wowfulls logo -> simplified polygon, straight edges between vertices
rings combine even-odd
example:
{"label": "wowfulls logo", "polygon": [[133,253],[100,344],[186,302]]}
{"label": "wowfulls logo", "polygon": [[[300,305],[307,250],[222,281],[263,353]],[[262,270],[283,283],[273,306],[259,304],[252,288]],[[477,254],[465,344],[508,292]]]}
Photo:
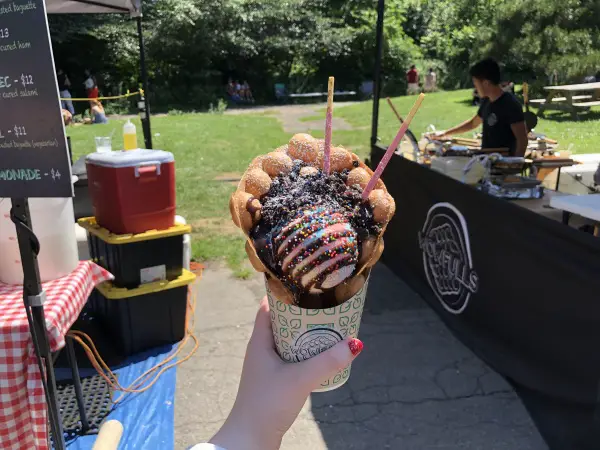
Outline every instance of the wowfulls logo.
{"label": "wowfulls logo", "polygon": [[438,203],[430,208],[422,230],[418,235],[419,245],[423,253],[423,261],[425,273],[430,286],[445,309],[451,313],[456,314],[462,313],[467,306],[471,295],[478,291],[479,281],[478,276],[473,267],[467,223],[460,211],[450,203]]}
{"label": "wowfulls logo", "polygon": [[299,362],[313,357],[327,350],[335,345],[343,339],[342,335],[340,333],[333,329],[322,327],[317,327],[308,330],[298,337],[291,349],[295,359]]}

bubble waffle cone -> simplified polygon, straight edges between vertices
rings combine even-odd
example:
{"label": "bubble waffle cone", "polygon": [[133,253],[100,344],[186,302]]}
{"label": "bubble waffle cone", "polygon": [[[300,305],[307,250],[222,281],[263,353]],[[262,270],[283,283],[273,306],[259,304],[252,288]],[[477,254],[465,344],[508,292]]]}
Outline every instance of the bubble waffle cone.
{"label": "bubble waffle cone", "polygon": [[[303,259],[302,254],[295,259],[291,257],[308,249],[304,242],[294,247],[289,243],[292,255],[281,264],[290,264],[289,260],[294,260],[289,273],[296,273],[296,269],[311,281],[310,275],[320,270],[341,271],[330,267],[338,260],[349,259],[347,253],[352,253],[352,265],[333,281],[329,281],[329,276],[319,280],[319,285],[311,291],[311,295],[303,296],[301,306],[311,308],[311,300],[316,306],[323,291],[334,292],[335,301],[330,294],[329,306],[339,305],[360,291],[366,281],[369,269],[377,263],[383,251],[383,234],[395,211],[395,203],[382,181],[378,180],[367,201],[370,220],[378,232],[360,240],[350,231],[344,234],[350,227],[340,215],[322,208],[307,212],[299,211],[294,221],[289,221],[290,236],[286,241],[283,228],[281,239],[284,245],[290,241],[292,235],[299,227],[306,226],[310,212],[320,224],[325,221],[323,228],[339,230],[326,244],[337,238],[346,245],[329,253],[329,246],[316,251],[311,247],[312,254]],[[274,180],[287,176],[296,168],[301,167],[295,177],[326,177],[322,173],[324,161],[324,142],[307,134],[295,134],[288,143],[265,155],[259,156],[252,161],[230,199],[230,211],[234,224],[242,229],[247,238],[246,250],[253,266],[257,271],[266,273],[269,290],[282,302],[291,304],[298,300],[298,292],[294,293],[269,264],[261,260],[260,254],[251,235],[261,220],[263,211],[262,201],[267,199]],[[361,193],[373,175],[373,171],[363,163],[357,155],[341,147],[331,147],[330,166],[332,175],[339,174],[352,194]],[[317,258],[317,252],[319,259],[313,259],[315,270],[307,262],[312,258]]]}
{"label": "bubble waffle cone", "polygon": [[[276,349],[282,360],[289,363],[293,363],[303,361],[315,356],[335,345],[343,339],[348,338],[356,338],[358,335],[368,287],[368,271],[352,279],[362,281],[361,287],[346,301],[339,305],[325,308],[313,309],[282,302],[279,293],[273,291],[272,285],[267,279],[266,288],[271,316],[272,331]],[[312,392],[322,392],[336,389],[343,385],[349,378],[351,370],[351,364],[326,379],[321,380],[320,384]]]}

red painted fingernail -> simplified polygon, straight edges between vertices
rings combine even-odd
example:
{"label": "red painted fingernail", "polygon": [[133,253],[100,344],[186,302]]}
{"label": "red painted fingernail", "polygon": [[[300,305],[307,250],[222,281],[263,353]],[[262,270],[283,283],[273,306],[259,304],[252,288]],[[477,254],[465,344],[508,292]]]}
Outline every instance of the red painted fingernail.
{"label": "red painted fingernail", "polygon": [[362,351],[364,346],[363,342],[358,339],[354,338],[352,338],[348,343],[351,353],[355,356],[356,356]]}

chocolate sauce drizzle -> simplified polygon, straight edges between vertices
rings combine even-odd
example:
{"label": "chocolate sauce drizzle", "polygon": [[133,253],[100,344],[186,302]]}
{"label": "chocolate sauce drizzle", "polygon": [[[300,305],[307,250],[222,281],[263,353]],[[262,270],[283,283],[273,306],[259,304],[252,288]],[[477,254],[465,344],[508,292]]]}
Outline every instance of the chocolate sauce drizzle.
{"label": "chocolate sauce drizzle", "polygon": [[339,173],[335,172],[327,177],[322,171],[310,176],[299,176],[300,169],[308,164],[296,159],[293,169],[289,174],[280,176],[274,179],[269,192],[260,199],[262,204],[261,219],[251,232],[251,236],[254,242],[258,255],[263,262],[294,294],[297,299],[306,293],[296,284],[287,279],[276,256],[277,252],[273,242],[275,237],[279,235],[282,229],[294,219],[300,211],[317,207],[321,207],[333,213],[341,213],[357,233],[359,250],[363,240],[371,236],[378,236],[381,232],[381,226],[374,221],[371,206],[361,199],[362,190],[356,186],[349,187],[345,185],[348,175],[348,170]]}

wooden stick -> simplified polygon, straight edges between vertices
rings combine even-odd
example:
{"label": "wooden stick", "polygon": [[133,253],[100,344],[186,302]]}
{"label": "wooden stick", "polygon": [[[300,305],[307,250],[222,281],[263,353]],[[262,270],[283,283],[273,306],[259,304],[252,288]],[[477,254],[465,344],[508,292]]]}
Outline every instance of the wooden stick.
{"label": "wooden stick", "polygon": [[558,141],[552,139],[546,138],[540,139],[541,142],[543,142],[554,145],[558,144]]}
{"label": "wooden stick", "polygon": [[388,104],[394,113],[401,124],[404,122],[402,118],[397,111],[390,98],[388,96],[386,99],[388,103]]}
{"label": "wooden stick", "polygon": [[362,195],[363,200],[367,200],[370,194],[383,172],[397,148],[405,134],[411,122],[422,103],[425,96],[422,92],[418,97],[402,126],[381,160],[369,182],[365,188]]}
{"label": "wooden stick", "polygon": [[328,82],[328,95],[327,102],[326,125],[325,134],[324,157],[324,171],[326,175],[330,175],[330,158],[332,135],[332,124],[333,106],[334,84],[334,77],[329,77]]}
{"label": "wooden stick", "polygon": [[451,140],[452,142],[460,145],[461,144],[479,146],[481,145],[481,140],[468,138],[463,138],[459,137],[457,138],[452,138]]}

